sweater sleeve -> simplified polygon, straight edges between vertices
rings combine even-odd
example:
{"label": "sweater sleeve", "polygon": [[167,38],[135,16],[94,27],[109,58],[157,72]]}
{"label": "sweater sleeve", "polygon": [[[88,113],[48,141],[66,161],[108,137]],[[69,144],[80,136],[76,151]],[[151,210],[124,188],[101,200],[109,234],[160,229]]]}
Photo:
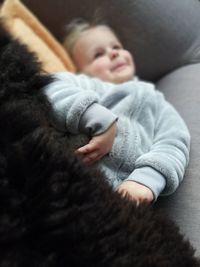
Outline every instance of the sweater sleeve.
{"label": "sweater sleeve", "polygon": [[94,135],[99,134],[105,131],[117,118],[111,111],[99,104],[100,97],[98,93],[95,91],[96,87],[104,89],[104,87],[108,86],[107,84],[94,79],[90,79],[84,75],[77,75],[67,72],[62,73],[58,73],[54,75],[54,81],[50,84],[44,88],[44,93],[47,95],[48,99],[52,106],[52,112],[51,116],[54,126],[59,130],[63,131],[67,131],[73,134],[82,133],[89,135]]}
{"label": "sweater sleeve", "polygon": [[150,118],[154,124],[155,128],[152,144],[150,150],[145,153],[138,158],[137,159],[135,165],[135,169],[126,180],[132,180],[145,185],[151,189],[156,199],[160,195],[158,194],[167,195],[172,194],[177,188],[182,180],[189,161],[190,141],[190,135],[188,129],[183,120],[171,104],[165,101],[164,97],[161,92],[156,92],[155,107],[155,114],[152,114]]}

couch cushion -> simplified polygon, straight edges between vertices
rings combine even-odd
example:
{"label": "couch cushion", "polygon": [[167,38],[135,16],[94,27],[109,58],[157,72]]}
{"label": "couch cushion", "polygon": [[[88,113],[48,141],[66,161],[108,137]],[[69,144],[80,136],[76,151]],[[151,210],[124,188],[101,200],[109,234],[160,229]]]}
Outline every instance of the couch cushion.
{"label": "couch cushion", "polygon": [[19,0],[6,0],[1,8],[0,14],[4,21],[7,28],[15,38],[16,37],[28,46],[31,51],[35,52],[38,56],[43,65],[43,69],[48,72],[65,71],[63,70],[75,71],[75,68],[70,58],[64,49],[52,35],[40,22]]}
{"label": "couch cushion", "polygon": [[191,135],[191,145],[190,162],[183,181],[177,192],[170,196],[165,198],[160,198],[156,204],[159,207],[178,223],[182,232],[184,233],[186,237],[190,239],[197,251],[196,252],[199,257],[200,255],[200,227],[199,229],[200,221],[200,176],[199,171],[200,167],[200,151],[199,147],[200,143],[200,130],[199,107],[200,92],[199,88],[200,82],[200,64],[192,64],[180,68],[162,78],[157,85],[158,89],[164,92],[166,97],[176,108],[183,117],[187,124]]}

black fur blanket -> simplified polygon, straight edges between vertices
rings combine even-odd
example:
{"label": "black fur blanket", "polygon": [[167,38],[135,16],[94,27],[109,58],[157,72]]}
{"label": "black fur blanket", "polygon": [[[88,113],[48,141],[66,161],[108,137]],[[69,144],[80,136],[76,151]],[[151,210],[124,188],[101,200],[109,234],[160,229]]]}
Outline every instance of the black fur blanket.
{"label": "black fur blanket", "polygon": [[185,241],[175,224],[151,208],[144,205],[136,207],[134,203],[114,192],[104,179],[103,175],[96,170],[84,167],[70,151],[67,144],[67,137],[64,137],[52,127],[48,117],[51,107],[42,93],[41,88],[51,81],[51,77],[43,73],[34,55],[29,52],[26,47],[14,40],[0,27],[0,267],[119,267],[196,267],[200,265],[189,242]]}

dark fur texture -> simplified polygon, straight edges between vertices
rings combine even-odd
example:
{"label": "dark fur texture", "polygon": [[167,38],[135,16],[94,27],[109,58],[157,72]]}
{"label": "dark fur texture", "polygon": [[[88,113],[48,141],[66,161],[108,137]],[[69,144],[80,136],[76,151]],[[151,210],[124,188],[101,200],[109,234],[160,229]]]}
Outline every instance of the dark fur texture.
{"label": "dark fur texture", "polygon": [[185,241],[175,224],[145,205],[138,207],[127,199],[122,199],[105,181],[103,175],[96,170],[89,169],[82,165],[69,151],[66,139],[52,127],[48,117],[51,108],[41,91],[42,87],[50,82],[51,78],[42,73],[36,59],[25,47],[14,40],[2,29],[0,29],[0,157],[0,267],[118,267],[196,267],[200,265],[189,242]]}

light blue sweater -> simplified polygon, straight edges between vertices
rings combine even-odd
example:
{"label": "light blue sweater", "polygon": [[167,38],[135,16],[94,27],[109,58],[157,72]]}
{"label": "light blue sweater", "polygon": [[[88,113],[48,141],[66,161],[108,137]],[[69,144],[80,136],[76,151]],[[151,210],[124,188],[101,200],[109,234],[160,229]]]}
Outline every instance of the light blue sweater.
{"label": "light blue sweater", "polygon": [[189,160],[190,136],[187,128],[183,120],[177,112],[164,98],[163,94],[155,89],[152,84],[135,79],[131,81],[117,85],[105,82],[82,75],[76,75],[66,72],[55,74],[55,81],[46,87],[44,91],[52,105],[54,112],[52,118],[55,125],[59,130],[71,133],[72,142],[75,148],[85,145],[88,141],[87,137],[97,135],[104,132],[117,118],[118,131],[111,152],[105,156],[98,162],[98,166],[103,170],[107,178],[112,185],[116,188],[123,180],[132,180],[145,185],[151,189],[156,199],[160,194],[164,195],[168,195],[174,192],[177,188],[182,180]]}

